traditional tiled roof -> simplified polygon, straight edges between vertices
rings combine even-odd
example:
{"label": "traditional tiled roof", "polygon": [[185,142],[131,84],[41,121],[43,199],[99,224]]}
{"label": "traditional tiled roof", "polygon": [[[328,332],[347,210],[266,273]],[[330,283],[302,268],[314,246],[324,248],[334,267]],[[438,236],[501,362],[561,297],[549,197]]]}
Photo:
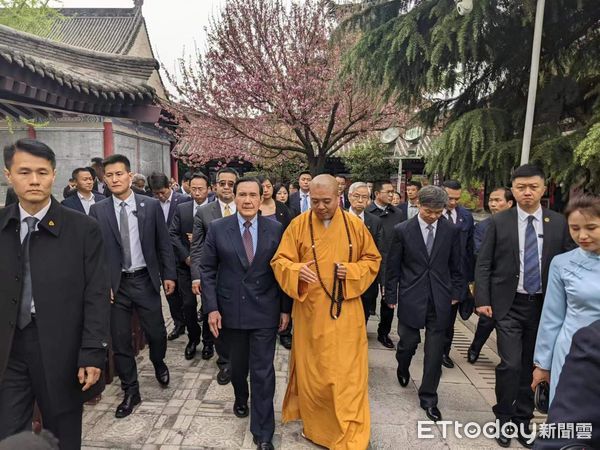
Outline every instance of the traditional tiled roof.
{"label": "traditional tiled roof", "polygon": [[158,69],[158,62],[153,59],[103,53],[56,42],[12,29],[4,26],[0,26],[0,98],[13,99],[17,97],[31,103],[76,112],[113,115],[119,117],[130,117],[139,107],[152,105],[155,100],[155,91],[147,83],[154,70]]}
{"label": "traditional tiled roof", "polygon": [[133,8],[71,8],[58,10],[64,18],[56,20],[52,26],[47,37],[52,40],[65,44],[100,52],[116,54],[127,54],[133,45],[143,21],[141,8],[135,7]]}

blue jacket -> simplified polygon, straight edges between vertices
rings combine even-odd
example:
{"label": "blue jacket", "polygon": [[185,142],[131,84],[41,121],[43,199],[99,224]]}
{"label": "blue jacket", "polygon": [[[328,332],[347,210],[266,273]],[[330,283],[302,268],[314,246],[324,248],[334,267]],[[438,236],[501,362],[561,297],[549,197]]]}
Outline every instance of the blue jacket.
{"label": "blue jacket", "polygon": [[200,270],[204,312],[209,313],[217,310],[221,313],[223,326],[227,328],[244,329],[276,328],[279,323],[280,313],[289,313],[291,309],[291,299],[283,294],[274,276],[270,263],[279,245],[283,232],[283,226],[275,221],[257,216],[257,245],[252,264],[248,263],[239,226],[238,215],[234,215],[216,220],[210,223],[200,259]]}
{"label": "blue jacket", "polygon": [[[64,206],[75,210],[85,214],[85,210],[77,193],[66,198],[60,203]],[[96,204],[106,198],[104,195],[94,192],[93,193]]]}

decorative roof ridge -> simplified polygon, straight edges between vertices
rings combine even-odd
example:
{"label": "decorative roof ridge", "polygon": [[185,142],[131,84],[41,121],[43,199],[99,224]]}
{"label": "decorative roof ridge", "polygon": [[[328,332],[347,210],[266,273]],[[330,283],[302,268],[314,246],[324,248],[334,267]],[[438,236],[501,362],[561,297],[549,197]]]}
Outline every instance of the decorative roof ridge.
{"label": "decorative roof ridge", "polygon": [[[46,60],[53,59],[60,59],[78,66],[96,70],[100,70],[110,73],[129,74],[138,77],[149,78],[153,70],[159,70],[159,63],[153,58],[147,58],[117,54],[99,52],[54,41],[50,39],[43,38],[2,25],[0,25],[0,44],[9,47],[12,51],[24,51],[30,56]],[[132,72],[131,67],[136,67]]]}
{"label": "decorative roof ridge", "polygon": [[119,17],[132,17],[136,15],[141,8],[133,7],[131,8],[57,8],[57,11],[64,16],[71,18],[72,17],[92,18]]}

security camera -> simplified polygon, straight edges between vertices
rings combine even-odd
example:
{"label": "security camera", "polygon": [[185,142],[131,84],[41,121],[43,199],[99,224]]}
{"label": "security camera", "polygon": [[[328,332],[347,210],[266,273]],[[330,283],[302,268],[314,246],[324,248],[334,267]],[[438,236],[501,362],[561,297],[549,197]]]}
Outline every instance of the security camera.
{"label": "security camera", "polygon": [[456,7],[458,12],[462,17],[471,13],[473,9],[473,0],[456,0]]}

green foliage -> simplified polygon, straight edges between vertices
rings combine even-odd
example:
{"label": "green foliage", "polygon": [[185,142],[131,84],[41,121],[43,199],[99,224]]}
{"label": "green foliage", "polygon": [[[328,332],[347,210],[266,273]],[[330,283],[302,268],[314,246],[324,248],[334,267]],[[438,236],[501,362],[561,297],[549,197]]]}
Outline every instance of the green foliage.
{"label": "green foliage", "polygon": [[397,172],[398,163],[390,159],[390,154],[387,145],[380,143],[377,139],[372,139],[359,143],[342,155],[342,161],[351,174],[352,179],[366,181],[389,180],[391,175]]}
{"label": "green foliage", "polygon": [[[342,24],[342,31],[361,29],[362,34],[356,45],[345,57],[345,73],[351,73],[373,95],[395,100],[400,106],[419,109],[416,119],[427,127],[435,127],[443,130],[426,168],[468,181],[478,179],[491,184],[507,182],[513,167],[519,164],[527,97],[535,5],[535,0],[474,0],[472,13],[466,16],[457,15],[454,0],[385,1],[379,0],[349,17]],[[540,162],[554,179],[568,184],[584,182],[588,188],[600,189],[600,106],[600,11],[597,0],[556,0],[546,3],[542,54],[540,66],[531,160]]]}
{"label": "green foliage", "polygon": [[52,26],[57,20],[65,19],[56,9],[49,6],[49,0],[0,0],[0,24],[22,31],[38,35],[42,37],[47,36]]}

